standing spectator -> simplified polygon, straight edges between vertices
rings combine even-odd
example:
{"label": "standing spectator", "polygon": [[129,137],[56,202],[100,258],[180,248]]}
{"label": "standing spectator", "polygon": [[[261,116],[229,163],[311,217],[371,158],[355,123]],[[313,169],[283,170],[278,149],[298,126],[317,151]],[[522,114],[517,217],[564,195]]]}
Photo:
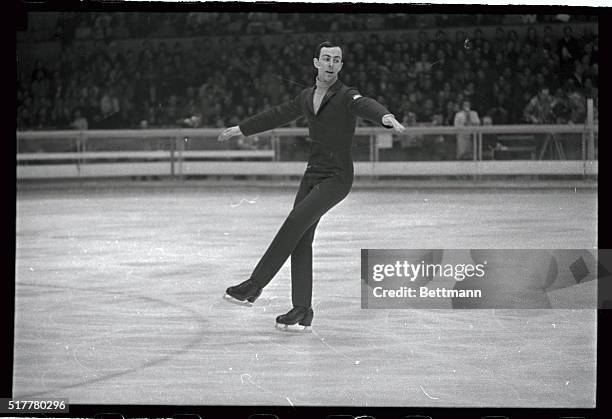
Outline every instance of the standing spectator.
{"label": "standing spectator", "polygon": [[599,36],[595,35],[592,42],[593,44],[592,48],[589,54],[593,63],[598,63],[599,60],[598,37]]}
{"label": "standing spectator", "polygon": [[574,61],[578,59],[579,49],[578,41],[574,38],[572,29],[570,26],[566,26],[563,31],[564,35],[562,39],[557,42],[557,53],[560,58],[560,69],[563,74],[571,73],[573,69]]}
{"label": "standing spectator", "polygon": [[[557,124],[577,124],[584,123],[586,118],[586,99],[575,86],[572,79],[567,79],[564,89],[559,88],[555,95],[555,104],[553,107],[554,116]],[[581,134],[571,133],[560,134],[555,134],[555,138],[559,143],[564,153],[564,158],[575,159],[580,158],[581,150],[580,142]]]}
{"label": "standing spectator", "polygon": [[[454,118],[454,126],[457,127],[480,125],[480,120],[477,112],[471,109],[471,104],[469,100],[463,100],[462,105],[462,109],[458,112],[456,114]],[[473,158],[473,150],[471,138],[471,134],[459,133],[461,134],[457,134],[456,158],[460,160],[467,160]]]}
{"label": "standing spectator", "polygon": [[584,85],[585,72],[585,68],[581,62],[577,60],[574,63],[574,71],[571,76],[575,84],[581,89]]}
{"label": "standing spectator", "polygon": [[[448,141],[445,141],[445,136],[441,134],[437,134],[433,135],[423,135],[423,156],[425,160],[446,160],[452,157],[452,149],[450,154],[449,152]],[[443,125],[443,115],[440,113],[436,113],[432,115],[430,126],[439,126]]]}
{"label": "standing spectator", "polygon": [[51,108],[50,117],[51,126],[58,129],[62,129],[68,127],[70,123],[70,112],[67,107],[63,99],[58,97],[55,100]]}
{"label": "standing spectator", "polygon": [[36,117],[37,115],[37,124],[36,128],[41,129],[46,129],[51,128],[50,123],[48,117],[48,108],[44,105],[39,108]]}
{"label": "standing spectator", "polygon": [[[493,156],[493,149],[505,148],[505,146],[497,142],[497,134],[484,134],[483,132],[482,139],[482,149],[486,151],[491,153],[491,156]],[[493,118],[489,115],[485,115],[482,120],[482,126],[492,126],[494,122]]]}
{"label": "standing spectator", "polygon": [[79,108],[77,108],[74,112],[74,116],[72,121],[70,125],[73,128],[79,130],[87,130],[88,128],[88,122],[86,118],[82,116],[81,112]]}
{"label": "standing spectator", "polygon": [[445,110],[443,116],[443,125],[448,126],[452,126],[454,123],[454,119],[455,115],[458,111],[458,105],[452,100],[448,100],[445,106]]}
{"label": "standing spectator", "polygon": [[[402,151],[402,155],[404,159],[413,160],[415,156],[412,156],[413,152],[421,146],[422,142],[422,135],[418,135],[412,134],[408,131],[398,136],[399,143],[401,147]],[[415,113],[411,111],[405,111],[404,116],[402,121],[402,125],[407,126],[413,126],[417,125],[417,117]]]}
{"label": "standing spectator", "polygon": [[[523,112],[523,118],[526,122],[536,124],[552,124],[556,122],[556,118],[554,113],[554,109],[557,104],[557,100],[551,96],[550,91],[548,87],[543,87],[528,103]],[[536,134],[536,143],[543,144],[540,153],[540,157],[544,154],[549,143],[553,136],[549,134]]]}
{"label": "standing spectator", "polygon": [[542,87],[537,95],[532,98],[524,109],[523,118],[526,122],[536,124],[551,124],[557,122],[553,110],[553,109],[556,104],[556,100],[551,95],[548,87]]}
{"label": "standing spectator", "polygon": [[564,123],[577,124],[584,123],[586,119],[586,99],[584,95],[570,82],[568,88],[566,92],[569,111],[569,116]]}

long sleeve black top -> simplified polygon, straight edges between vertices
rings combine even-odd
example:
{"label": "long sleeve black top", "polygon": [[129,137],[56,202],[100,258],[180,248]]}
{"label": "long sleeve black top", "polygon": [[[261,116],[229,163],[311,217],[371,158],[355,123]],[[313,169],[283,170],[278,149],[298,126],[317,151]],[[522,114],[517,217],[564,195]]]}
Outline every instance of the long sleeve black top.
{"label": "long sleeve black top", "polygon": [[309,129],[309,136],[312,141],[308,166],[308,170],[325,171],[348,171],[352,174],[352,161],[351,150],[356,124],[356,118],[360,117],[386,127],[382,122],[382,117],[390,112],[376,100],[361,96],[357,89],[344,85],[339,79],[330,87],[321,104],[316,115],[313,108],[313,97],[315,86],[305,88],[293,99],[264,111],[241,122],[239,126],[243,134],[247,136],[279,127],[292,121],[301,116],[305,116],[307,120]]}

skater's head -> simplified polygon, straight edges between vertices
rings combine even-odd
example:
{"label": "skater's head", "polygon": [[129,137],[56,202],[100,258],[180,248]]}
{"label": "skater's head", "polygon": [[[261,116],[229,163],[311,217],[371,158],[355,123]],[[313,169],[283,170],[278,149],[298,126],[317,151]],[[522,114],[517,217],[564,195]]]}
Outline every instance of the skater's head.
{"label": "skater's head", "polygon": [[327,40],[317,46],[313,60],[314,67],[317,69],[317,76],[319,80],[329,82],[336,79],[343,65],[343,53],[341,47],[333,44]]}

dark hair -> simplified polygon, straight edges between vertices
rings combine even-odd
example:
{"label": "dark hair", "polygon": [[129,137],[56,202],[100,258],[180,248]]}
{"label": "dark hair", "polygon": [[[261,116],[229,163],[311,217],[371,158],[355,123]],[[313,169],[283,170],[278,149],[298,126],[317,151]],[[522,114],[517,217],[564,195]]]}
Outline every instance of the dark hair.
{"label": "dark hair", "polygon": [[322,48],[329,48],[336,47],[340,48],[343,57],[343,52],[341,47],[339,45],[335,45],[331,42],[326,40],[321,43],[316,47],[314,57],[315,58],[319,59],[320,55],[320,52]]}

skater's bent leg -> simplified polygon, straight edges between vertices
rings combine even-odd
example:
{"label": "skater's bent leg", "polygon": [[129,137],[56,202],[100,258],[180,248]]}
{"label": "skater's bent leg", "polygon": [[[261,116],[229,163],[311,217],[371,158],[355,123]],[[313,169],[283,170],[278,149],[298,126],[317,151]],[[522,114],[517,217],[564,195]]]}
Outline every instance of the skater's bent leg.
{"label": "skater's bent leg", "polygon": [[250,277],[261,286],[267,285],[282,266],[309,228],[313,225],[330,209],[344,198],[349,190],[340,182],[333,180],[329,180],[318,184],[295,206],[288,216],[265,253],[262,257]]}

